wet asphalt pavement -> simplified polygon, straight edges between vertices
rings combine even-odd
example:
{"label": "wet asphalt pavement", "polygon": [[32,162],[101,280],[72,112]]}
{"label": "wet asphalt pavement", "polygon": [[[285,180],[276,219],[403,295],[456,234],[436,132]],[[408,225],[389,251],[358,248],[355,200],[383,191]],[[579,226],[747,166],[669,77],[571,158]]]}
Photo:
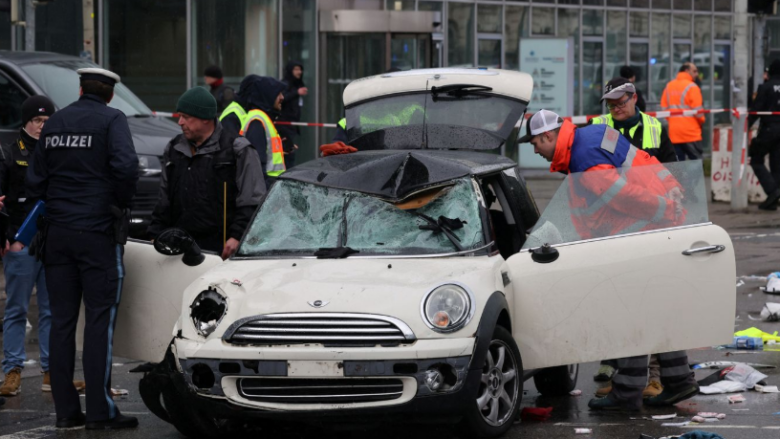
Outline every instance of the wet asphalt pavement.
{"label": "wet asphalt pavement", "polygon": [[[589,410],[586,403],[599,385],[591,379],[598,367],[597,363],[581,364],[577,389],[582,390],[582,395],[558,398],[546,398],[539,395],[531,380],[525,383],[522,407],[553,407],[552,419],[542,422],[527,422],[514,426],[505,437],[518,439],[539,438],[549,439],[570,438],[637,439],[641,433],[656,437],[680,434],[695,429],[716,432],[726,439],[777,439],[780,435],[780,394],[760,394],[754,391],[743,392],[747,402],[729,405],[726,395],[699,395],[670,409],[645,409],[640,413],[624,412],[597,413]],[[151,414],[140,399],[137,388],[140,375],[128,373],[137,363],[115,358],[113,380],[114,388],[128,389],[129,395],[115,398],[121,412],[139,417],[140,425],[136,430],[109,433],[89,432],[82,429],[62,431],[54,430],[54,408],[50,393],[40,392],[41,375],[38,363],[28,365],[23,372],[23,388],[20,396],[7,398],[5,406],[0,409],[0,439],[73,438],[182,438],[173,427]],[[710,220],[730,232],[737,253],[737,273],[742,283],[737,289],[737,315],[735,319],[735,331],[755,326],[767,332],[780,331],[780,323],[752,321],[766,302],[780,302],[780,296],[766,295],[757,289],[764,281],[753,276],[763,276],[780,269],[780,213],[759,212],[753,207],[746,213],[730,213],[728,204],[710,204]],[[331,426],[325,429],[298,424],[248,433],[249,437],[267,436],[311,439],[327,437],[352,438],[428,438],[432,437],[465,438],[456,425],[416,426],[394,424],[377,425],[370,429],[345,426]],[[780,366],[780,346],[778,351],[743,351],[748,353],[727,356],[728,351],[709,348],[689,351],[691,363],[710,361],[736,361]],[[546,179],[529,181],[531,188],[542,210],[561,181]],[[661,423],[686,421],[699,412],[716,412],[726,414],[726,419],[696,426],[680,427],[664,427]],[[629,418],[676,413],[679,417],[671,421],[633,420]],[[780,372],[776,369],[763,369],[769,385],[780,385]],[[33,330],[28,337],[28,358],[39,359]],[[591,428],[592,434],[575,434],[575,428]],[[696,371],[697,379],[702,379],[714,370]],[[77,379],[83,376],[80,358],[77,362]],[[4,300],[0,300],[0,311],[4,306]],[[31,315],[37,314],[33,304]]]}

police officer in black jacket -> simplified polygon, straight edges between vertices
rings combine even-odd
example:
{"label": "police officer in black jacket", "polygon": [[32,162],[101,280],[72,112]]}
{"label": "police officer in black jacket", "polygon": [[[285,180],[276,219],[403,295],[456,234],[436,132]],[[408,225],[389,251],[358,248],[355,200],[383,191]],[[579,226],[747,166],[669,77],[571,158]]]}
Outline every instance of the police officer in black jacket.
{"label": "police officer in black jacket", "polygon": [[[780,197],[780,116],[749,116],[749,126],[760,117],[760,126],[758,135],[750,144],[749,153],[751,166],[758,180],[767,195],[767,199],[759,205],[759,209],[766,210],[777,210]],[[769,68],[769,80],[759,86],[756,96],[750,111],[765,111],[780,112],[780,60],[774,60]],[[769,154],[769,164],[771,171],[765,167],[765,158]]]}
{"label": "police officer in black jacket", "polygon": [[[81,92],[79,100],[54,114],[45,125],[27,173],[27,198],[44,200],[46,204],[46,222],[38,233],[46,237],[29,250],[43,257],[52,314],[50,368],[58,428],[70,428],[86,424],[87,429],[103,430],[136,427],[137,418],[121,415],[111,396],[112,341],[124,275],[123,255],[127,226],[126,212],[135,193],[138,176],[138,161],[126,117],[121,111],[107,106],[113,96],[114,85],[121,79],[115,73],[97,68],[79,69]],[[75,362],[75,333],[82,297],[85,308],[83,367],[86,381],[86,418],[82,412],[80,400],[72,382]]]}

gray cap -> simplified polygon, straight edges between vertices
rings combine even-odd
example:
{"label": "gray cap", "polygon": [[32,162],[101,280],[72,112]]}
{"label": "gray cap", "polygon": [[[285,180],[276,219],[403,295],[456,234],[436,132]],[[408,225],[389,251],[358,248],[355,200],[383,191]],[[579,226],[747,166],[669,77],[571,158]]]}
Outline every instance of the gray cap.
{"label": "gray cap", "polygon": [[624,78],[614,78],[607,83],[604,89],[604,94],[601,99],[601,101],[608,99],[618,99],[623,97],[625,93],[636,93],[636,89],[633,83],[628,80]]}

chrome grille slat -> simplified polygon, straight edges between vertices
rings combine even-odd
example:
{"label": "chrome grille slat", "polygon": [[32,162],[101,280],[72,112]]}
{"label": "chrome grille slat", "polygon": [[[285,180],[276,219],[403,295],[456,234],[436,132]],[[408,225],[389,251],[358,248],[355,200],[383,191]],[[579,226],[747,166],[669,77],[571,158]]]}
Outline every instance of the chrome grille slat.
{"label": "chrome grille slat", "polygon": [[266,328],[253,326],[249,327],[245,326],[236,331],[240,333],[246,332],[250,333],[257,332],[271,332],[294,333],[311,333],[315,334],[344,333],[379,333],[400,334],[400,330],[393,328]]}
{"label": "chrome grille slat", "polygon": [[239,393],[245,398],[255,401],[281,402],[294,404],[329,403],[335,402],[348,403],[392,400],[402,397],[404,388],[403,381],[397,378],[335,378],[329,379],[307,378],[243,378],[238,381],[237,385]]}
{"label": "chrome grille slat", "polygon": [[323,344],[327,346],[359,346],[396,345],[400,343],[415,341],[414,334],[406,324],[397,319],[380,315],[349,313],[316,313],[269,314],[246,318],[236,322],[226,330],[223,339],[226,343],[271,345],[292,344]]}

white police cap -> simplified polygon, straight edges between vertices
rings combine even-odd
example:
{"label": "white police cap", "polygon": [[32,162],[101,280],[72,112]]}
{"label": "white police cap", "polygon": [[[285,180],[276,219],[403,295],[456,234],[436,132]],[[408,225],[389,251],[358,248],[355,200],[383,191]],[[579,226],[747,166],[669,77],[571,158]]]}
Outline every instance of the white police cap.
{"label": "white police cap", "polygon": [[82,80],[96,80],[112,86],[120,82],[120,77],[116,73],[100,68],[84,68],[76,70],[80,76]]}

